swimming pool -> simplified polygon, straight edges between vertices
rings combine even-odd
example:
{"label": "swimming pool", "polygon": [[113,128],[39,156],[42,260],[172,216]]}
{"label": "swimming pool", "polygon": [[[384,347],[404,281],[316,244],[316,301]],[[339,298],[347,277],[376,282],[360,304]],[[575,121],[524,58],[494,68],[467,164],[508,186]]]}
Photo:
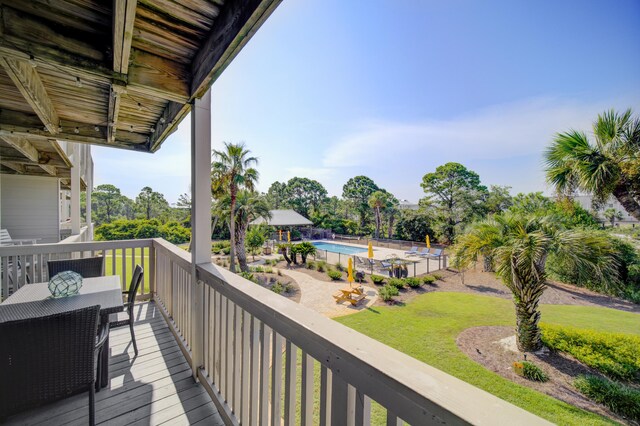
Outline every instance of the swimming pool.
{"label": "swimming pool", "polygon": [[358,247],[348,246],[340,244],[320,242],[313,242],[312,244],[321,250],[325,250],[331,252],[345,254],[355,254],[367,251],[367,247],[361,247],[363,248]]}

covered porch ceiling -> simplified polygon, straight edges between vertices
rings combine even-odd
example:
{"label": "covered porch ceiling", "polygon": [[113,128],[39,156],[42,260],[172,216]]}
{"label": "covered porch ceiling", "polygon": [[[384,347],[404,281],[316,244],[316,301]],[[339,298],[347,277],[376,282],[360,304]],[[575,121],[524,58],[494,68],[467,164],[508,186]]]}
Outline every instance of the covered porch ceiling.
{"label": "covered porch ceiling", "polygon": [[60,140],[121,148],[144,152],[156,152],[189,111],[191,103],[202,96],[277,6],[281,0],[33,0],[14,1],[0,0],[0,172],[52,175],[54,171],[64,177],[65,159],[56,154],[56,141]]}

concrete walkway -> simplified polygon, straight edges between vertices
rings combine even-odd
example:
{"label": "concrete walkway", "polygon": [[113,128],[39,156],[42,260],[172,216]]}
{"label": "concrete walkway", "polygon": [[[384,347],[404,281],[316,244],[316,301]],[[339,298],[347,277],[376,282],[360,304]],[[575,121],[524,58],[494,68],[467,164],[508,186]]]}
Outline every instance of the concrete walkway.
{"label": "concrete walkway", "polygon": [[354,313],[371,306],[375,303],[378,297],[376,290],[365,285],[364,288],[367,296],[366,302],[361,302],[356,308],[347,302],[338,305],[332,295],[341,289],[349,287],[349,283],[345,281],[331,282],[320,281],[304,273],[285,269],[281,269],[282,273],[294,279],[300,287],[301,295],[300,305],[301,304],[327,317],[334,317],[346,315]]}

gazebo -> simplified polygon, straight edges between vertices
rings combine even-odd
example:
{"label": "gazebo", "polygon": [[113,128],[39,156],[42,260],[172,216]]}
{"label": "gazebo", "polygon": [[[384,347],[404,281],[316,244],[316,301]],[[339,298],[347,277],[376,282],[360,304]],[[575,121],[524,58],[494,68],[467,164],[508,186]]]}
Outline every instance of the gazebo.
{"label": "gazebo", "polygon": [[289,230],[298,229],[302,232],[301,228],[305,228],[310,231],[313,224],[312,221],[293,210],[270,210],[270,218],[266,219],[261,217],[256,219],[249,224],[252,225],[259,225],[264,224],[275,227],[275,228]]}

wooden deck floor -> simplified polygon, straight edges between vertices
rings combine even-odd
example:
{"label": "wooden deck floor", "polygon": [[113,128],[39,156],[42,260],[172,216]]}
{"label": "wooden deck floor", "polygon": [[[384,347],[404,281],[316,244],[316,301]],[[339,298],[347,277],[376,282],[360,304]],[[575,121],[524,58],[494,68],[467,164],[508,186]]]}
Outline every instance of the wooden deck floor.
{"label": "wooden deck floor", "polygon": [[[180,425],[194,424],[219,425],[224,424],[208,394],[203,387],[193,381],[191,371],[160,312],[153,302],[137,304],[135,329],[139,355],[135,360],[128,327],[111,330],[110,384],[96,394],[96,423],[112,425],[157,425],[161,424]],[[88,392],[8,418],[7,425],[88,425]]]}

